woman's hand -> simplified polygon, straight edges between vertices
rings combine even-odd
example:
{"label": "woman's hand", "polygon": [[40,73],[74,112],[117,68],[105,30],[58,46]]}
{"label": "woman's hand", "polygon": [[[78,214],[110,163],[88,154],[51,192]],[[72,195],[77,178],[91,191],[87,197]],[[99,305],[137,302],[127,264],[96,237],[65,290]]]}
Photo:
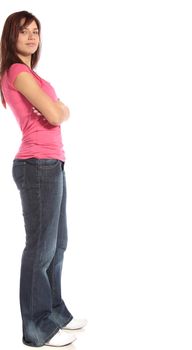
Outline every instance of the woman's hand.
{"label": "woman's hand", "polygon": [[62,102],[58,99],[56,102],[56,103],[58,106],[58,107],[63,109],[65,117],[64,117],[63,121],[65,121],[69,119],[70,113],[69,108]]}
{"label": "woman's hand", "polygon": [[38,116],[42,116],[42,113],[40,112],[33,106],[32,109],[33,113],[34,113]]}

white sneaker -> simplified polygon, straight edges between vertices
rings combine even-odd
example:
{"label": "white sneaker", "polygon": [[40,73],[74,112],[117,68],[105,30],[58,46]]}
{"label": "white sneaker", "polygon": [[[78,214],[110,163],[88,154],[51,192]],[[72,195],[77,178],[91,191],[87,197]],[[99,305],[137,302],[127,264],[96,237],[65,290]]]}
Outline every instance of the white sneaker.
{"label": "white sneaker", "polygon": [[64,330],[59,330],[49,341],[44,344],[44,345],[48,346],[59,347],[67,345],[72,343],[76,338],[74,334],[70,334],[66,332],[62,331]]}
{"label": "white sneaker", "polygon": [[86,326],[87,322],[87,320],[85,319],[75,319],[73,318],[66,326],[61,329],[66,330],[77,330],[82,328]]}

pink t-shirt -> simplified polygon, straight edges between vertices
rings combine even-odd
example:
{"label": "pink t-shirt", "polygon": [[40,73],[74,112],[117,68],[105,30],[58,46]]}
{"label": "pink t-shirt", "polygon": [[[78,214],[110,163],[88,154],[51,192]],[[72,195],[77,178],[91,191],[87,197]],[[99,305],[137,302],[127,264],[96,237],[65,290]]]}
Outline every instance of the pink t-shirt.
{"label": "pink t-shirt", "polygon": [[26,64],[14,63],[4,75],[2,79],[2,90],[6,101],[15,116],[23,134],[22,142],[18,152],[15,158],[24,159],[28,158],[49,159],[58,159],[64,161],[65,157],[63,148],[61,130],[60,126],[52,126],[42,115],[38,116],[32,109],[32,104],[19,92],[15,89],[13,83],[17,76],[21,72],[27,72],[33,75],[37,82],[45,93],[51,97],[54,101],[58,100],[54,89],[48,82],[41,78],[31,69]]}

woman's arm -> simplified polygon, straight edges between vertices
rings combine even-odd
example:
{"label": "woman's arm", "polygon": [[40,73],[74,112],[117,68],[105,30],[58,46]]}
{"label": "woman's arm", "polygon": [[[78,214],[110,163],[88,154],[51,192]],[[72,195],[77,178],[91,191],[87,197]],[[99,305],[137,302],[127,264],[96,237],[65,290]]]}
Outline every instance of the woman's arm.
{"label": "woman's arm", "polygon": [[60,125],[61,123],[69,118],[69,111],[68,107],[63,104],[60,100],[54,101],[44,92],[30,73],[24,72],[20,72],[17,76],[13,84],[14,84],[15,89],[25,96],[26,99],[47,119],[49,123],[55,126]]}

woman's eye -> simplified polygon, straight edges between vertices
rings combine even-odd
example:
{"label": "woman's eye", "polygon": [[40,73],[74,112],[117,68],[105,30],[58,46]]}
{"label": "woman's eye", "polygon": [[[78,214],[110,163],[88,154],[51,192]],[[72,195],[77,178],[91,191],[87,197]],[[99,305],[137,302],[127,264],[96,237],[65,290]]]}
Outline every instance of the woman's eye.
{"label": "woman's eye", "polygon": [[[20,34],[21,33],[26,35],[29,34],[28,30],[24,29],[20,30]],[[40,33],[38,31],[34,31],[33,34],[33,35],[37,35]]]}

